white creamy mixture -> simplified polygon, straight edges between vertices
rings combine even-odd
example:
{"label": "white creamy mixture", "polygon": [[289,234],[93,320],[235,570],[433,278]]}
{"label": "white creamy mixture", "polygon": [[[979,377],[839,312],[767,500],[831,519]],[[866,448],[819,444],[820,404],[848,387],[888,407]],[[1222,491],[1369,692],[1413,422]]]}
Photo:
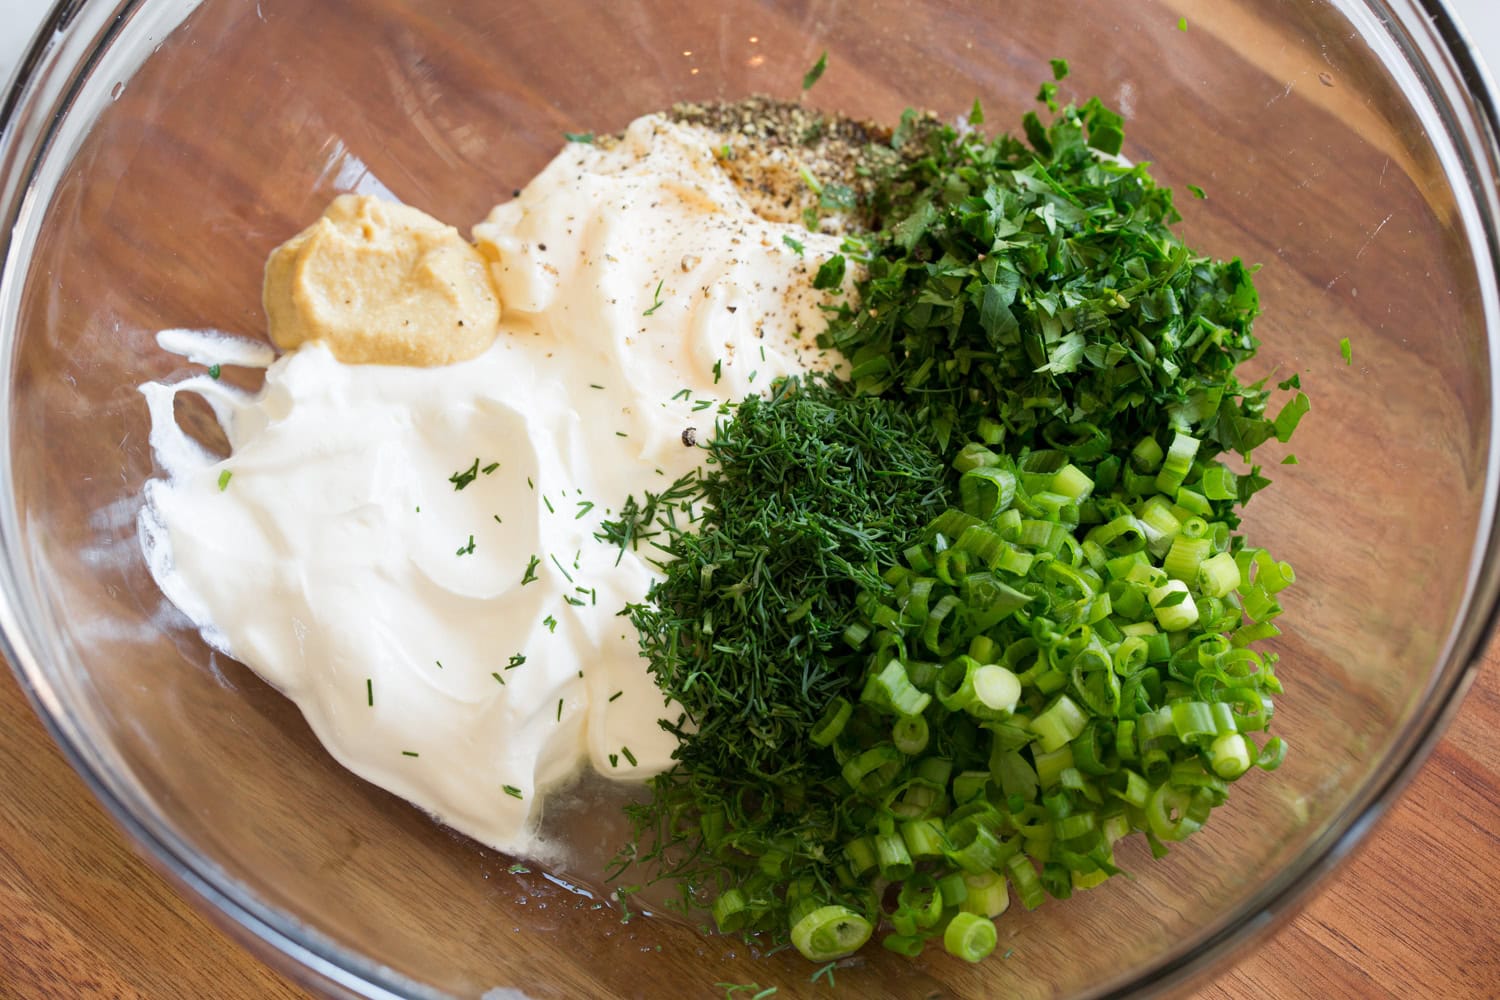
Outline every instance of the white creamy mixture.
{"label": "white creamy mixture", "polygon": [[[672,713],[647,673],[623,605],[644,597],[652,572],[641,558],[596,541],[594,533],[626,496],[662,488],[700,461],[702,450],[683,445],[687,427],[707,438],[718,406],[818,362],[812,336],[826,324],[810,276],[839,240],[757,218],[715,162],[713,134],[650,115],[635,122],[615,149],[572,143],[514,200],[498,207],[473,233],[491,267],[502,308],[501,337],[477,359],[437,368],[342,364],[316,342],[270,363],[262,392],[248,397],[204,375],[140,387],[150,406],[153,447],[166,476],[148,483],[140,533],[151,569],[166,596],[201,628],[208,642],[245,663],[297,703],[328,751],[353,772],[408,799],[463,833],[509,853],[544,856],[556,849],[536,837],[540,798],[587,762],[604,775],[639,780],[668,766],[673,741],[656,722]],[[196,392],[213,404],[233,450],[227,459],[209,454],[184,434],[173,414],[174,396]],[[233,341],[168,330],[159,343],[198,362],[265,363]]]}

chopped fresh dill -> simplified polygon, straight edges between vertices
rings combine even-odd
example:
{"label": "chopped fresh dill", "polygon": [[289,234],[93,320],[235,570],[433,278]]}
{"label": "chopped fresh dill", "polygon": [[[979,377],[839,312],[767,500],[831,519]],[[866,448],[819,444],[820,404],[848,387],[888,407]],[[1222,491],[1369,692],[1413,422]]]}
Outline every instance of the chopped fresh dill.
{"label": "chopped fresh dill", "polygon": [[825,49],[814,64],[804,75],[802,85],[804,91],[808,90],[817,83],[827,69],[828,54]]}
{"label": "chopped fresh dill", "polygon": [[645,317],[652,316],[660,307],[663,303],[661,296],[664,279],[659,280],[654,292],[652,305],[641,314]]}
{"label": "chopped fresh dill", "polygon": [[418,752],[408,750],[404,750],[401,752],[403,756],[415,758],[420,756]]}
{"label": "chopped fresh dill", "polygon": [[583,501],[578,501],[579,512],[575,516],[575,520],[583,519],[596,505],[591,501],[585,500]]}
{"label": "chopped fresh dill", "polygon": [[503,786],[503,791],[508,795],[517,799],[522,799],[523,795],[521,789],[515,786],[507,784]]}
{"label": "chopped fresh dill", "polygon": [[639,766],[636,758],[627,745],[621,749],[622,756],[628,761],[631,766]]}
{"label": "chopped fresh dill", "polygon": [[491,463],[483,468],[481,472],[486,475],[489,475],[495,472],[500,467],[500,463],[497,461]]}
{"label": "chopped fresh dill", "polygon": [[574,582],[573,577],[569,574],[567,570],[554,554],[549,554],[549,557],[570,584]]}
{"label": "chopped fresh dill", "polygon": [[557,704],[556,717],[556,721],[560,721],[560,720],[564,705],[564,699],[560,698]]}
{"label": "chopped fresh dill", "polygon": [[793,237],[789,234],[784,234],[782,238],[784,244],[790,248],[799,257],[804,255],[805,249],[804,244]]}
{"label": "chopped fresh dill", "polygon": [[549,613],[543,620],[543,624],[547,627],[549,633],[555,633],[557,622],[554,616]]}
{"label": "chopped fresh dill", "polygon": [[462,556],[472,554],[475,550],[475,541],[474,537],[471,533],[468,537],[467,543],[456,550],[456,556]]}
{"label": "chopped fresh dill", "polygon": [[623,691],[617,691],[609,697],[608,701],[612,702],[618,699],[623,696]]}
{"label": "chopped fresh dill", "polygon": [[511,655],[507,664],[504,669],[508,670],[516,668],[525,663],[527,658],[524,654],[517,653]]}
{"label": "chopped fresh dill", "polygon": [[536,570],[540,563],[539,557],[533,554],[530,558],[527,566],[523,574],[520,585],[524,586],[537,580],[538,576]]}
{"label": "chopped fresh dill", "polygon": [[549,513],[555,513],[553,506],[547,496],[543,493],[542,498]]}
{"label": "chopped fresh dill", "polygon": [[473,482],[479,476],[480,459],[476,457],[471,465],[450,475],[448,481],[453,484],[455,491],[461,491]]}
{"label": "chopped fresh dill", "polygon": [[502,676],[499,672],[492,672],[491,675],[499,684],[503,685],[506,683]]}
{"label": "chopped fresh dill", "polygon": [[373,693],[373,682],[372,678],[366,678],[367,698],[367,702],[368,706],[373,707],[374,702]]}

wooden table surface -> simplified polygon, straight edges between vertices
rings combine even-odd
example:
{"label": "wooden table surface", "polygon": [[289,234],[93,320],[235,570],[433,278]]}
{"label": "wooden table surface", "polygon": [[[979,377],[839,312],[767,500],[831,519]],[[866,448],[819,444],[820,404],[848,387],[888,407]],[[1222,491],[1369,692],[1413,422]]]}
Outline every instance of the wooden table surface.
{"label": "wooden table surface", "polygon": [[[1493,910],[1500,897],[1500,740],[1500,643],[1491,646],[1474,687],[1434,755],[1357,855],[1326,883],[1295,921],[1197,992],[1203,998],[1397,997],[1450,998],[1500,997],[1500,923]],[[212,996],[222,1000],[303,997],[303,992],[264,966],[212,925],[140,859],[69,767],[10,678],[0,681],[0,772],[7,776],[0,797],[0,998],[138,998]]]}

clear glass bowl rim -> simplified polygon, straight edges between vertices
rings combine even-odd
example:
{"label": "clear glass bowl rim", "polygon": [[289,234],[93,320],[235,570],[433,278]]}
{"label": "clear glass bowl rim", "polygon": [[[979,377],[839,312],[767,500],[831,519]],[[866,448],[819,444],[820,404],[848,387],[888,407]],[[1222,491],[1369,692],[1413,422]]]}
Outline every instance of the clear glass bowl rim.
{"label": "clear glass bowl rim", "polygon": [[[1477,267],[1489,266],[1491,280],[1483,280],[1491,391],[1484,498],[1473,546],[1466,598],[1426,697],[1381,766],[1318,839],[1237,908],[1224,915],[1197,941],[1167,953],[1128,979],[1094,991],[1093,998],[1136,996],[1190,984],[1275,928],[1279,918],[1295,913],[1321,881],[1359,845],[1426,760],[1471,685],[1500,614],[1500,535],[1495,518],[1500,480],[1500,308],[1493,279],[1500,274],[1500,116],[1495,84],[1468,35],[1443,0],[1352,0],[1388,26],[1388,34],[1432,47],[1424,67],[1438,88],[1431,98],[1448,123],[1482,230],[1483,246],[1470,239]],[[332,941],[267,904],[193,849],[136,797],[133,788],[105,766],[55,690],[25,634],[17,597],[26,587],[14,563],[24,547],[9,482],[10,446],[8,410],[0,412],[0,556],[0,650],[45,727],[90,790],[156,869],[186,891],[199,908],[253,951],[311,987],[338,996],[381,998],[438,998],[442,995]],[[0,98],[0,320],[25,271],[15,238],[16,224],[41,163],[92,66],[147,0],[55,0]],[[95,41],[70,68],[64,61],[75,47],[64,43],[91,38]],[[16,330],[0,327],[0,355],[10,357]],[[37,85],[61,69],[64,81]],[[1402,51],[1410,59],[1423,57],[1408,44]],[[0,387],[0,403],[9,403],[9,387]]]}

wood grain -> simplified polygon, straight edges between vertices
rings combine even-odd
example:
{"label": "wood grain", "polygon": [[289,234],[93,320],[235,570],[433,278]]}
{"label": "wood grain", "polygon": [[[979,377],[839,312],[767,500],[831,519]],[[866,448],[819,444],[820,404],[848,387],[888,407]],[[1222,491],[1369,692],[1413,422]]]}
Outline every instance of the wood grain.
{"label": "wood grain", "polygon": [[[1290,925],[1196,992],[1203,1000],[1424,997],[1436,1000],[1500,997],[1500,926],[1492,910],[1500,891],[1500,743],[1500,645],[1491,645],[1475,685],[1442,742],[1407,791],[1355,857],[1331,878]],[[0,996],[7,1000],[213,996],[220,1000],[294,1000],[308,995],[258,962],[201,916],[134,853],[58,752],[12,680],[0,682],[0,769],[9,776],[0,801]]]}

